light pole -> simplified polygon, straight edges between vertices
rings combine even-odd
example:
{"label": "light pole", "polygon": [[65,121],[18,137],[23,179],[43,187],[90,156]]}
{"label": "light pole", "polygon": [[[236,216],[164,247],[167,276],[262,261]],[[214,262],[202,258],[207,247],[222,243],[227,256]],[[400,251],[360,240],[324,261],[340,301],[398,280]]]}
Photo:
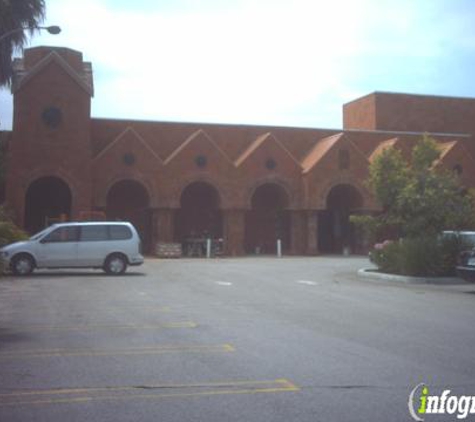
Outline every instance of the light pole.
{"label": "light pole", "polygon": [[5,33],[0,36],[0,42],[12,35],[18,32],[21,32],[27,30],[36,30],[34,29],[44,30],[48,31],[51,34],[56,35],[60,33],[62,29],[58,26],[54,25],[52,26],[42,26],[24,27],[20,27],[9,31]]}

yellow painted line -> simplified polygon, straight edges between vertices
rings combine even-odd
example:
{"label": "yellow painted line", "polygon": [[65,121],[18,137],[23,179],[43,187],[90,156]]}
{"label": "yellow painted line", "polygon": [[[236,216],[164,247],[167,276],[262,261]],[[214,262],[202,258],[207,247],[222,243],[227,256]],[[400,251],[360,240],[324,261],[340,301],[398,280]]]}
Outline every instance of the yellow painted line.
{"label": "yellow painted line", "polygon": [[171,311],[170,307],[166,307],[146,306],[131,306],[127,307],[117,307],[116,310],[122,312],[132,310],[143,310],[159,312],[167,313]]}
{"label": "yellow painted line", "polygon": [[[206,396],[275,393],[300,391],[299,387],[287,379],[278,379],[269,381],[240,381],[216,382],[197,384],[169,384],[131,387],[113,387],[43,390],[23,392],[19,391],[0,395],[0,407],[10,406],[68,404],[82,403],[93,401],[106,401],[117,400],[179,398]],[[160,390],[162,393],[147,393],[151,390]]]}
{"label": "yellow painted line", "polygon": [[88,324],[72,326],[50,326],[44,325],[22,326],[10,326],[9,328],[13,330],[31,332],[54,331],[70,331],[93,330],[105,329],[112,330],[135,329],[133,330],[142,329],[152,329],[175,328],[195,328],[199,325],[192,321],[186,321],[182,322],[176,322],[156,324],[152,324],[136,325],[132,324],[118,325],[94,324]]}
{"label": "yellow painted line", "polygon": [[87,349],[56,349],[34,350],[24,350],[0,353],[0,360],[13,360],[39,358],[64,357],[93,357],[117,355],[148,355],[178,353],[207,353],[234,352],[235,348],[229,344],[224,344],[220,345],[165,345],[126,349],[108,349],[101,350]]}
{"label": "yellow painted line", "polygon": [[[201,383],[179,384],[170,384],[148,385],[145,389],[175,389],[198,388],[218,388],[216,387],[226,388],[244,386],[252,387],[262,385],[272,385],[276,384],[280,386],[285,386],[286,388],[300,390],[292,383],[286,379],[275,379],[277,380],[265,381],[260,380],[252,381],[222,381]],[[76,388],[72,389],[65,388],[61,389],[23,391],[10,393],[4,393],[0,394],[0,397],[43,395],[51,395],[55,394],[60,395],[87,393],[92,393],[122,391],[133,391],[141,388],[139,387],[123,386],[119,387]]]}
{"label": "yellow painted line", "polygon": [[[126,307],[91,309],[87,311],[87,315],[108,315],[112,314],[116,315],[129,315],[133,313],[135,314],[139,311],[155,314],[167,314],[171,312],[171,309],[167,306],[163,307],[149,306],[145,306],[141,307],[137,306],[135,307]],[[25,311],[21,310],[7,311],[0,310],[0,317],[13,317],[25,314]],[[38,309],[34,309],[28,308],[29,313],[40,317],[41,315],[50,314],[51,310],[50,308]],[[82,310],[69,309],[69,312],[60,313],[62,317],[67,317],[82,312]]]}
{"label": "yellow painted line", "polygon": [[[170,307],[142,306],[138,305],[136,306],[112,307],[108,307],[93,309],[88,309],[86,314],[117,313],[121,313],[121,314],[143,310],[148,312],[157,313],[170,313],[171,311]],[[45,308],[27,308],[28,313],[33,314],[39,314],[41,315],[45,313],[51,314],[51,308]],[[26,311],[22,310],[12,310],[10,311],[0,310],[0,316],[9,316],[24,315]],[[83,309],[71,309],[67,312],[61,313],[54,313],[57,315],[62,315],[66,316],[83,312]]]}
{"label": "yellow painted line", "polygon": [[[89,309],[88,308],[87,312],[98,312],[121,311],[142,310],[162,312],[170,312],[171,308],[168,306],[144,305],[115,305],[113,306],[106,306]],[[51,312],[51,306],[44,306],[40,308],[28,307],[28,312]],[[0,314],[22,314],[25,312],[23,310],[15,309],[0,309]],[[70,312],[83,312],[82,308],[75,309],[74,307],[69,308]]]}

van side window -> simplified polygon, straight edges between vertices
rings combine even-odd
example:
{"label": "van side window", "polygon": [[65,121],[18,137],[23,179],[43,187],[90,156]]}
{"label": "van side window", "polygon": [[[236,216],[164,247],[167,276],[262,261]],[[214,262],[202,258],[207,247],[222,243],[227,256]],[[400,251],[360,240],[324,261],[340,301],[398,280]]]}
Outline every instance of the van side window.
{"label": "van side window", "polygon": [[81,236],[80,241],[103,241],[108,240],[108,231],[106,225],[86,225],[81,227]]}
{"label": "van side window", "polygon": [[77,241],[78,237],[78,228],[73,226],[69,227],[60,227],[50,233],[41,240],[41,243],[66,242],[73,242]]}
{"label": "van side window", "polygon": [[132,233],[128,226],[121,225],[111,225],[110,227],[109,225],[110,239],[113,240],[122,240],[131,239],[132,237]]}

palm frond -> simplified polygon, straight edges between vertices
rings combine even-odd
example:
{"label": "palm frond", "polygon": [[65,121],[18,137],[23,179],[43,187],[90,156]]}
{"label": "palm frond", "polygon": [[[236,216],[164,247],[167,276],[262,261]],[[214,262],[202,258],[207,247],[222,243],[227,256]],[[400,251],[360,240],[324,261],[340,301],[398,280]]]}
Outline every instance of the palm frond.
{"label": "palm frond", "polygon": [[44,21],[45,15],[45,0],[0,0],[0,37],[9,32],[21,28],[26,28],[22,31],[15,32],[6,38],[0,41],[0,86],[6,85],[10,87],[12,78],[12,54],[17,50],[22,50],[26,44],[28,40],[27,34],[33,35],[37,30],[36,28]]}

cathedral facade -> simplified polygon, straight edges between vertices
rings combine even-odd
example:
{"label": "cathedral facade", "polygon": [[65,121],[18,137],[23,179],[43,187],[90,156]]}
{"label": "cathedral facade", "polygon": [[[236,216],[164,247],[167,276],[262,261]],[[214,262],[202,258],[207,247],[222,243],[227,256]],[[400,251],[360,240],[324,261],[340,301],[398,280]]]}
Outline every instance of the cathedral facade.
{"label": "cathedral facade", "polygon": [[365,246],[349,222],[349,214],[378,213],[379,207],[365,185],[370,163],[385,149],[391,146],[398,148],[408,157],[415,142],[428,132],[439,144],[442,153],[436,165],[456,172],[465,186],[475,188],[475,99],[428,96],[376,92],[343,105],[343,128],[339,130],[194,123],[180,123],[91,118],[91,100],[94,92],[92,66],[83,60],[82,53],[66,48],[39,47],[25,50],[23,58],[14,60],[14,112],[13,127],[7,142],[6,202],[13,212],[17,223],[32,233],[59,219],[75,220],[94,217],[129,220],[137,226],[147,250],[154,250],[156,243],[184,243],[188,238],[201,237],[221,239],[226,255],[274,253],[280,239],[284,253],[310,255],[321,253],[341,253],[345,248],[360,252]]}

